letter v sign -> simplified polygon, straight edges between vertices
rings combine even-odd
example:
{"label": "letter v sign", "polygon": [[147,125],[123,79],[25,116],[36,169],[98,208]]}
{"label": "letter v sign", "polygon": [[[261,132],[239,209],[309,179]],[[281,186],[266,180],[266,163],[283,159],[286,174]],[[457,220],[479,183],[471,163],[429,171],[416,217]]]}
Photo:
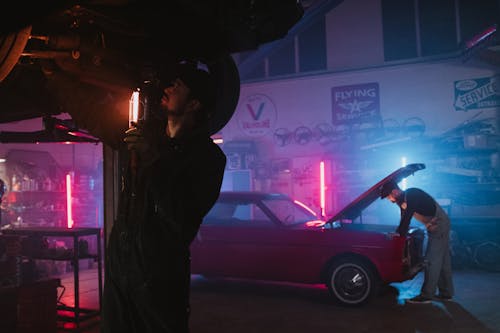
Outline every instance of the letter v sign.
{"label": "letter v sign", "polygon": [[263,111],[264,105],[266,103],[262,102],[260,104],[257,112],[255,112],[251,104],[247,104],[247,108],[251,115],[254,121],[258,121],[261,116]]}

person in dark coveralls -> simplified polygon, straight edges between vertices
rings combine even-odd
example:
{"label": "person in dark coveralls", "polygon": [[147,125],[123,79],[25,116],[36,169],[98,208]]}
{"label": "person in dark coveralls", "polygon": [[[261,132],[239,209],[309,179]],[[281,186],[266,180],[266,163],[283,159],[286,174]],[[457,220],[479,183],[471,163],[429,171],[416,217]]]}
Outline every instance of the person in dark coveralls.
{"label": "person in dark coveralls", "polygon": [[209,137],[208,121],[215,104],[215,88],[208,72],[189,64],[179,65],[177,73],[169,82],[161,82],[162,94],[160,108],[166,116],[166,124],[159,121],[151,122],[150,127],[139,128],[135,127],[127,131],[124,140],[129,150],[134,151],[138,159],[136,170],[129,170],[125,177],[119,204],[119,214],[111,232],[107,254],[106,276],[103,297],[101,324],[101,333],[119,332],[184,333],[189,331],[190,245],[196,235],[203,218],[216,201],[220,192],[226,160],[224,153]]}
{"label": "person in dark coveralls", "polygon": [[[382,187],[381,192],[381,198],[386,198],[400,207],[401,215],[400,221],[396,232],[403,236],[407,234],[410,222],[413,217],[424,224],[427,230],[428,241],[425,253],[425,260],[424,281],[419,295],[407,300],[410,303],[429,303],[434,299],[449,300],[453,297],[454,291],[449,244],[450,224],[450,220],[448,216],[441,206],[426,192],[417,188],[410,188],[404,191],[400,189],[396,182],[389,182]],[[436,288],[440,292],[435,297]]]}

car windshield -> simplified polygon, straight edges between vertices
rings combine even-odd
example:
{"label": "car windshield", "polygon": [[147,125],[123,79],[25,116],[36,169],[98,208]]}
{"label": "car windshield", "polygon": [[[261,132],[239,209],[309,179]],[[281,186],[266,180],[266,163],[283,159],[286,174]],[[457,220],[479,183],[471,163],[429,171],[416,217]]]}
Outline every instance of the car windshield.
{"label": "car windshield", "polygon": [[296,203],[288,199],[280,198],[264,199],[263,202],[284,225],[291,225],[303,223],[313,220],[319,219],[311,212],[300,206]]}

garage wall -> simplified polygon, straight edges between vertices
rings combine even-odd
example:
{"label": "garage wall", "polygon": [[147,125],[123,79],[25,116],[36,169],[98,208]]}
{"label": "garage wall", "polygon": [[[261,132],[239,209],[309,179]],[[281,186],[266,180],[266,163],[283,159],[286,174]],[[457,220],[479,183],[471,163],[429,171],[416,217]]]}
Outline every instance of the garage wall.
{"label": "garage wall", "polygon": [[334,69],[358,67],[359,68],[384,63],[383,34],[382,27],[381,4],[379,0],[351,0],[344,1],[328,13],[325,18],[326,26],[327,54],[327,68],[332,70]]}
{"label": "garage wall", "polygon": [[[326,160],[327,194],[327,214],[335,213],[351,200],[392,171],[401,166],[402,158],[406,157],[407,163],[427,163],[428,169],[421,177],[409,180],[409,187],[417,184],[440,198],[453,199],[455,211],[462,215],[497,214],[498,210],[490,210],[491,206],[483,206],[479,212],[470,209],[479,202],[470,199],[476,197],[477,187],[469,187],[470,193],[464,193],[461,181],[451,183],[453,188],[432,187],[432,176],[440,175],[436,172],[448,168],[446,175],[452,177],[463,177],[452,172],[466,172],[466,182],[483,181],[479,175],[500,171],[498,163],[494,162],[495,154],[472,155],[461,161],[452,151],[450,157],[437,156],[425,142],[434,142],[449,131],[472,120],[489,119],[492,123],[494,132],[498,132],[499,108],[474,105],[464,108],[457,107],[456,82],[484,80],[492,81],[498,72],[497,68],[481,64],[465,64],[459,58],[451,60],[388,66],[352,71],[331,72],[323,74],[242,84],[239,102],[233,117],[219,134],[224,140],[223,148],[227,155],[230,169],[251,169],[253,189],[284,192],[300,200],[319,212],[319,163]],[[371,99],[371,106],[353,105],[363,99],[349,98],[344,104],[352,103],[346,114],[356,114],[378,103],[377,110],[380,122],[372,121],[351,126],[349,136],[340,139],[321,133],[325,129],[335,132],[342,128],[333,117],[334,96],[332,91],[353,91],[354,87],[360,90],[378,89]],[[376,134],[372,138],[367,130],[371,125],[378,126]],[[417,126],[422,130],[415,135],[409,132],[412,126]],[[399,130],[394,133],[394,123]],[[379,145],[386,149],[373,148]],[[385,207],[380,209],[391,211]]]}
{"label": "garage wall", "polygon": [[[407,118],[419,117],[425,125],[425,136],[437,136],[470,119],[497,117],[499,107],[457,111],[454,106],[455,100],[454,81],[492,77],[497,73],[497,69],[486,66],[464,66],[459,59],[444,62],[407,64],[398,66],[384,67],[348,72],[330,73],[321,75],[254,83],[243,84],[237,109],[231,121],[222,129],[221,133],[225,141],[238,140],[251,140],[259,143],[262,153],[268,156],[281,157],[293,155],[315,154],[331,150],[329,145],[313,139],[306,144],[301,145],[293,142],[279,147],[273,137],[277,129],[283,128],[292,133],[301,125],[314,131],[315,126],[325,123],[335,126],[332,122],[332,88],[373,83],[377,84],[379,89],[380,116],[382,120],[395,120],[402,125]],[[260,103],[264,103],[260,114],[257,114]],[[254,109],[252,116],[251,104]]]}

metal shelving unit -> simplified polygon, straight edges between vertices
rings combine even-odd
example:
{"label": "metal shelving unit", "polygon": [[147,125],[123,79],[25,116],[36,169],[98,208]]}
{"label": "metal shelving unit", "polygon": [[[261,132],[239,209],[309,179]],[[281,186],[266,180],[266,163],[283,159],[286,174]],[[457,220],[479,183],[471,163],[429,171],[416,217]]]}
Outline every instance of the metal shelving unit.
{"label": "metal shelving unit", "polygon": [[[8,229],[1,231],[6,235],[12,235],[32,237],[51,237],[72,238],[73,242],[73,246],[72,250],[62,254],[52,254],[48,251],[35,251],[29,255],[32,260],[41,260],[70,261],[73,267],[74,289],[74,307],[62,305],[58,305],[58,320],[66,322],[73,322],[78,328],[80,322],[99,315],[101,306],[102,286],[103,286],[102,275],[101,228],[76,228],[68,229],[49,227],[23,227],[21,228]],[[98,283],[99,309],[89,309],[80,307],[79,282],[79,261],[83,259],[94,259],[98,264]],[[80,248],[80,239],[86,236],[92,236],[96,238],[97,248],[97,253],[89,253]]]}

